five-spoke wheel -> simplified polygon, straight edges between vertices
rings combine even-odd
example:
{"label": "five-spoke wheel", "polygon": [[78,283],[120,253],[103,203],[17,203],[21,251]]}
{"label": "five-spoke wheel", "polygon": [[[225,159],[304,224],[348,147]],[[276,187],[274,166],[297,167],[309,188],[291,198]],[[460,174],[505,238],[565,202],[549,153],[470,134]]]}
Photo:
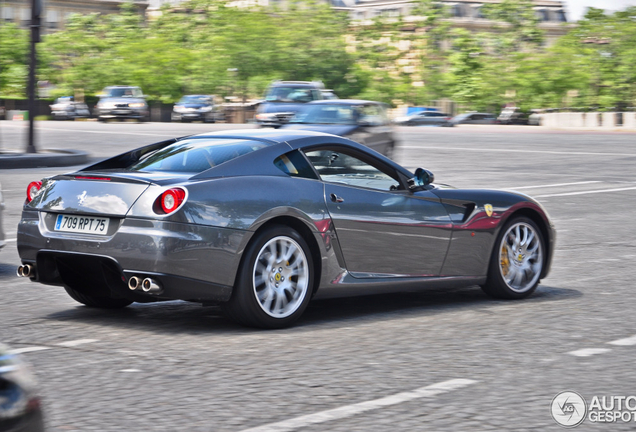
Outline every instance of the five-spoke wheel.
{"label": "five-spoke wheel", "polygon": [[482,287],[486,293],[496,297],[514,299],[526,297],[535,290],[540,280],[544,262],[544,241],[541,231],[533,221],[524,217],[518,217],[508,222],[503,228],[495,244],[491,257],[487,283]]}
{"label": "five-spoke wheel", "polygon": [[311,297],[313,286],[313,264],[311,252],[307,243],[297,231],[289,227],[280,225],[272,225],[259,232],[246,248],[231,299],[222,306],[230,318],[244,325],[263,328],[282,328],[290,325],[302,315]]}

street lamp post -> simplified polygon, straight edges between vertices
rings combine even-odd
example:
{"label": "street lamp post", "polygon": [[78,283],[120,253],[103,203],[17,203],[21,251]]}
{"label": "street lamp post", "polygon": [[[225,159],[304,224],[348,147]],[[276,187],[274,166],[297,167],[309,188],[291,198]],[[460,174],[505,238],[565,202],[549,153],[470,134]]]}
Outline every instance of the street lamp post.
{"label": "street lamp post", "polygon": [[31,22],[30,59],[29,80],[28,78],[29,112],[29,122],[28,139],[26,153],[37,153],[34,141],[34,119],[36,112],[35,96],[37,59],[36,52],[36,43],[40,42],[40,31],[41,15],[43,8],[43,0],[32,0],[31,5]]}

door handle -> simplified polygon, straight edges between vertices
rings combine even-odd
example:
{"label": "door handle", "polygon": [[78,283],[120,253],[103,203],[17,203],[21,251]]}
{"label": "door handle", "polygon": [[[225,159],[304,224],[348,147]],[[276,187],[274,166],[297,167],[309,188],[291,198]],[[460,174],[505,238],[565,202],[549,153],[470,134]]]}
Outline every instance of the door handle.
{"label": "door handle", "polygon": [[331,193],[330,196],[331,201],[335,203],[340,203],[344,202],[344,199],[340,197],[333,193]]}

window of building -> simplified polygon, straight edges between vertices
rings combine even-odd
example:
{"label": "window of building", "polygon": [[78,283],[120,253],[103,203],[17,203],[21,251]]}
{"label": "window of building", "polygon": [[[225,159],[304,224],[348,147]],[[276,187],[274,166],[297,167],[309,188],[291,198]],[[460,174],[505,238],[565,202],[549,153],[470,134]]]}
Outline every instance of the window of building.
{"label": "window of building", "polygon": [[2,18],[4,21],[8,21],[10,22],[14,20],[14,12],[13,8],[8,6],[4,6],[3,8],[2,6]]}

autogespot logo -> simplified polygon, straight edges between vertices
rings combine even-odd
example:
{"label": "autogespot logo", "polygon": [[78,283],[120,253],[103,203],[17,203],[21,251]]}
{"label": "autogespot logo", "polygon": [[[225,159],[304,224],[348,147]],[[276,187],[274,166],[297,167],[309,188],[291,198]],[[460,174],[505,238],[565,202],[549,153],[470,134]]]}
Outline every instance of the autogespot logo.
{"label": "autogespot logo", "polygon": [[586,416],[587,410],[587,406],[586,402],[582,396],[575,392],[569,391],[565,391],[556,395],[552,401],[550,409],[553,419],[560,425],[568,428],[577,426],[583,422]]}

